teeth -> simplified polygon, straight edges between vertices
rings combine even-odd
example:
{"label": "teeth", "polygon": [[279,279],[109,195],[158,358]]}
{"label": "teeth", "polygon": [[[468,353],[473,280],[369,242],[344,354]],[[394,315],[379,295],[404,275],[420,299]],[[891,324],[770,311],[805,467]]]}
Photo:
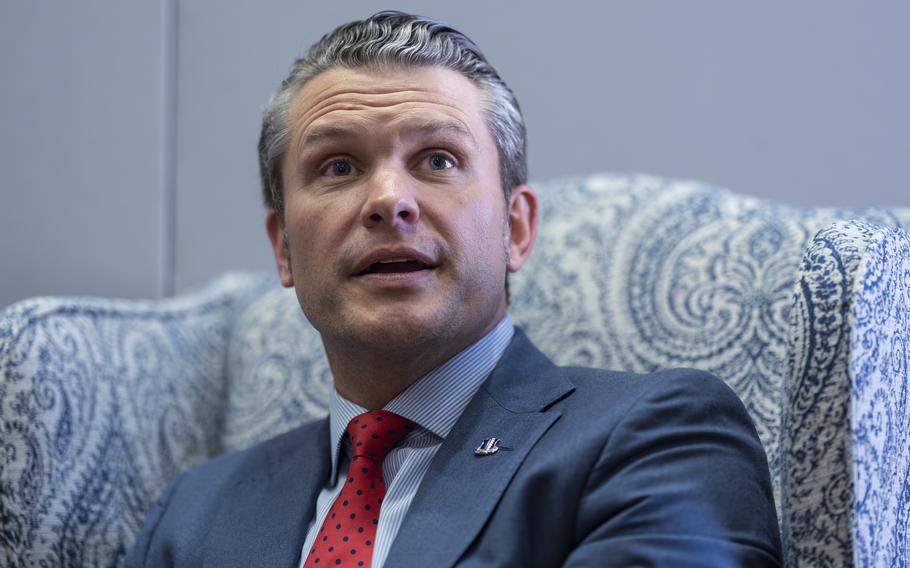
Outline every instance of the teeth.
{"label": "teeth", "polygon": [[398,263],[407,262],[411,259],[389,259],[387,260],[382,260],[377,262],[383,264],[392,263]]}

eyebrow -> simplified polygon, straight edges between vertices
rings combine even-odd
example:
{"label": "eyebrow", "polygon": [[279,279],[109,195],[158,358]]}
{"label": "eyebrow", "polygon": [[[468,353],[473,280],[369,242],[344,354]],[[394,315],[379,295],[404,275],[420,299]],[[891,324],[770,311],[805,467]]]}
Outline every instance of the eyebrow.
{"label": "eyebrow", "polygon": [[[401,131],[406,135],[420,135],[425,136],[437,134],[449,135],[468,139],[472,144],[476,145],[476,141],[470,131],[462,125],[454,121],[436,120],[430,120],[413,124],[405,125]],[[362,128],[344,126],[326,125],[307,130],[301,141],[301,148],[321,143],[358,137],[364,135]]]}
{"label": "eyebrow", "polygon": [[304,147],[327,141],[353,137],[357,136],[355,129],[335,126],[322,126],[306,131],[304,136],[301,141],[301,146]]}
{"label": "eyebrow", "polygon": [[465,138],[476,144],[476,142],[471,132],[461,124],[453,121],[435,120],[430,120],[411,126],[407,126],[403,129],[407,134],[414,133],[422,135],[447,134]]}

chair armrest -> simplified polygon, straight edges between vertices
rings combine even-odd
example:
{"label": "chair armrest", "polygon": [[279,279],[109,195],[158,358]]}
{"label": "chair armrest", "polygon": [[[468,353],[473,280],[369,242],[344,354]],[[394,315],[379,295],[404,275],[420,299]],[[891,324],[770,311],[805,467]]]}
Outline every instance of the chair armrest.
{"label": "chair armrest", "polygon": [[866,250],[851,309],[852,327],[850,350],[853,499],[853,518],[854,558],[858,566],[898,566],[910,564],[910,237],[902,230],[884,229],[877,232]]}
{"label": "chair armrest", "polygon": [[910,495],[906,490],[910,468],[910,403],[908,373],[910,361],[910,240],[904,231],[852,221],[838,222],[819,232],[803,257],[790,324],[789,370],[783,392],[782,458],[783,540],[787,565],[898,565],[908,560],[907,526],[910,521]]}

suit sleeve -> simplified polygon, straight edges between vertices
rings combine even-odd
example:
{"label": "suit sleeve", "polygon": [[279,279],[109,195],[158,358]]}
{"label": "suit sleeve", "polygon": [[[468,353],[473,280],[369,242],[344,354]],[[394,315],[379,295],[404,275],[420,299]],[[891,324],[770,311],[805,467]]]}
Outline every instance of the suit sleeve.
{"label": "suit sleeve", "polygon": [[780,539],[766,457],[747,411],[733,391],[720,380],[704,372],[675,370],[658,373],[652,386],[633,404],[609,436],[596,464],[589,476],[576,520],[577,547],[568,557],[564,566],[639,566],[760,567],[781,565]]}
{"label": "suit sleeve", "polygon": [[167,565],[171,563],[163,563],[165,559],[150,562],[149,555],[157,529],[167,509],[171,499],[184,474],[182,473],[168,483],[160,498],[146,517],[141,533],[127,555],[124,564],[124,568],[138,568],[148,566],[161,566]]}

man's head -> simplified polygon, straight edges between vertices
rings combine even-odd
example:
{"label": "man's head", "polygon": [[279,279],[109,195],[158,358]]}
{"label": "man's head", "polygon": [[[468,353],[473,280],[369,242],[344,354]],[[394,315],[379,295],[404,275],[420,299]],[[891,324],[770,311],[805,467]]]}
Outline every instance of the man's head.
{"label": "man's head", "polygon": [[302,309],[323,337],[329,355],[355,345],[359,353],[366,350],[405,351],[424,343],[424,353],[461,349],[495,325],[506,311],[505,274],[518,269],[530,252],[536,231],[536,196],[525,183],[524,130],[515,99],[468,39],[441,24],[397,13],[386,13],[341,27],[315,45],[305,59],[298,62],[265,113],[260,151],[264,189],[269,209],[267,224],[283,285],[295,287]]}
{"label": "man's head", "polygon": [[473,82],[481,90],[486,121],[497,147],[502,188],[507,201],[512,187],[527,183],[526,130],[517,99],[471,39],[460,32],[433,20],[399,12],[388,11],[378,13],[365,20],[348,23],[337,28],[311,47],[306,56],[295,61],[289,74],[265,108],[259,144],[259,161],[264,203],[282,218],[284,212],[283,189],[280,171],[282,160],[288,148],[290,129],[289,113],[293,101],[303,85],[319,74],[331,68],[441,66],[457,71]]}

